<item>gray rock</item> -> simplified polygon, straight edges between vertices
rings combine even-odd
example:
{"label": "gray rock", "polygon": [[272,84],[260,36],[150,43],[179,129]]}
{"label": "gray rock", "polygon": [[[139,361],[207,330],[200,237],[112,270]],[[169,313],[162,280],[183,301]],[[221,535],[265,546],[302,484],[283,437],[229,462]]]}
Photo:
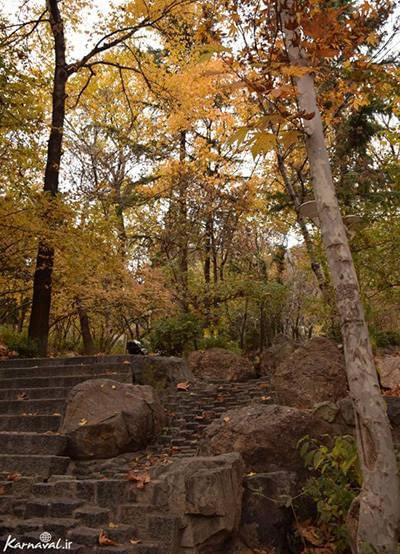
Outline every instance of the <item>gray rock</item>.
{"label": "gray rock", "polygon": [[337,401],[337,405],[339,409],[339,415],[344,423],[350,426],[355,426],[355,420],[353,404],[351,398],[347,397]]}
{"label": "gray rock", "polygon": [[347,381],[343,354],[334,341],[323,337],[315,337],[299,348],[285,361],[276,368],[272,375],[271,386],[277,397],[279,404],[301,408],[312,408],[318,403],[327,401],[334,402],[348,395]]}
{"label": "gray rock", "polygon": [[260,375],[271,375],[279,365],[285,361],[300,345],[293,340],[283,335],[280,335],[276,337],[272,346],[263,351],[260,357]]}
{"label": "gray rock", "polygon": [[184,359],[177,357],[147,356],[132,356],[132,364],[134,379],[137,384],[148,385],[154,387],[157,391],[161,391],[167,388],[171,385],[175,385],[178,383],[188,381],[194,381],[194,376]]}
{"label": "gray rock", "polygon": [[272,551],[281,554],[285,554],[289,551],[288,538],[293,522],[293,511],[289,504],[296,491],[296,475],[290,472],[278,471],[278,472],[250,475],[244,478],[244,491],[240,529],[240,538],[242,543],[252,551],[256,549]]}
{"label": "gray rock", "polygon": [[391,389],[395,388],[400,386],[400,357],[399,352],[394,352],[389,354],[387,353],[382,353],[375,357],[376,366],[379,372],[381,383],[383,387]]}
{"label": "gray rock", "polygon": [[329,423],[333,423],[336,419],[338,415],[340,410],[337,404],[327,401],[326,402],[322,402],[315,405],[313,409],[313,413],[318,417],[328,422]]}
{"label": "gray rock", "polygon": [[248,359],[233,352],[220,348],[212,348],[205,351],[195,351],[190,353],[188,357],[188,363],[189,367],[195,376],[205,381],[214,382],[218,381],[233,382],[244,381],[256,377],[255,369],[252,363]]}
{"label": "gray rock", "polygon": [[244,465],[240,455],[236,453],[230,453],[215,457],[204,457],[182,458],[168,466],[152,468],[151,473],[151,479],[157,481],[154,492],[158,505],[163,507],[171,513],[180,516],[181,522],[180,551],[189,554],[227,554],[232,540],[238,531],[241,515],[241,505],[243,490],[242,484]]}
{"label": "gray rock", "polygon": [[109,458],[124,452],[139,450],[151,442],[160,432],[165,423],[165,416],[157,395],[152,387],[126,384],[106,379],[92,379],[79,384],[72,389],[68,395],[65,415],[60,431],[68,436],[68,452],[71,457],[83,459],[98,458]]}
{"label": "gray rock", "polygon": [[297,445],[299,440],[307,435],[326,441],[326,435],[336,434],[336,427],[314,416],[310,410],[301,410],[287,406],[254,404],[246,407],[228,411],[206,428],[200,446],[201,453],[207,455],[217,455],[227,452],[235,451],[241,453],[246,465],[246,470],[251,472],[264,473],[284,470],[301,474],[305,472],[303,461],[300,456]]}

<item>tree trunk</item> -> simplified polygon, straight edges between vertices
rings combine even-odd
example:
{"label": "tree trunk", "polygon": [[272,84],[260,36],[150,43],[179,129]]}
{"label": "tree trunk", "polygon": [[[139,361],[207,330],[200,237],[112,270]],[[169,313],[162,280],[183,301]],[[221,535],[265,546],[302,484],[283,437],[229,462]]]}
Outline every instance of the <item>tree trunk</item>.
{"label": "tree trunk", "polygon": [[[311,172],[314,192],[320,221],[322,237],[336,295],[336,301],[342,329],[348,381],[356,415],[357,445],[363,477],[358,523],[357,536],[353,550],[355,554],[372,551],[381,554],[394,554],[397,547],[398,527],[400,511],[399,485],[396,461],[389,422],[387,417],[385,403],[381,395],[367,328],[360,296],[358,281],[345,229],[338,205],[320,113],[317,105],[314,80],[310,73],[296,79],[299,107],[308,116],[304,119],[305,141]],[[280,0],[280,15],[290,62],[296,66],[307,66],[307,61],[299,46],[301,34],[296,25],[295,0]]]}
{"label": "tree trunk", "polygon": [[77,304],[77,310],[79,318],[80,323],[84,354],[89,355],[93,354],[95,351],[95,347],[93,339],[90,328],[89,318],[86,310],[82,303],[78,299]]}
{"label": "tree trunk", "polygon": [[278,169],[281,174],[286,192],[290,197],[296,213],[297,220],[306,248],[310,263],[311,268],[315,276],[324,301],[329,305],[331,300],[330,293],[327,281],[319,263],[318,263],[313,244],[304,219],[301,215],[300,212],[301,201],[294,187],[291,182],[287,172],[284,160],[278,148],[276,153]]}
{"label": "tree trunk", "polygon": [[[57,196],[59,184],[59,174],[62,151],[62,143],[65,114],[66,86],[68,76],[65,55],[65,42],[63,21],[58,6],[58,0],[47,0],[47,7],[54,40],[55,64],[52,100],[52,122],[48,144],[47,159],[44,182],[44,192],[53,197]],[[47,355],[50,311],[51,305],[52,276],[54,260],[54,247],[41,240],[39,244],[34,277],[32,306],[28,333],[30,338],[36,341],[41,355]],[[45,218],[49,224],[52,218],[51,206],[45,214]]]}
{"label": "tree trunk", "polygon": [[188,272],[188,222],[187,187],[188,187],[184,164],[186,159],[186,131],[181,131],[180,135],[179,156],[182,172],[179,178],[178,195],[178,227],[180,235],[178,241],[179,246],[178,259],[178,275],[180,287],[180,297],[182,309],[184,313],[189,313],[189,295]]}

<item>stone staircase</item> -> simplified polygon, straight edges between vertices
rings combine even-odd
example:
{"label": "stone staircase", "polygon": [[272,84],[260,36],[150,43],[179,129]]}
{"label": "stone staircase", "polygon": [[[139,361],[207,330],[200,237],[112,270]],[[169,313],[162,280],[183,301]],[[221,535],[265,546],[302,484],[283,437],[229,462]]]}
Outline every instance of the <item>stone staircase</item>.
{"label": "stone staircase", "polygon": [[202,432],[205,427],[228,410],[241,407],[256,402],[269,402],[271,398],[268,393],[268,380],[264,378],[251,380],[241,383],[230,383],[222,382],[208,383],[196,382],[186,391],[169,391],[163,401],[169,415],[169,425],[159,439],[158,445],[164,445],[171,450],[172,455],[179,456],[192,456],[197,454],[199,441]]}
{"label": "stone staircase", "polygon": [[[35,543],[51,535],[53,540],[70,541],[68,552],[112,552],[146,554],[173,554],[179,551],[180,522],[176,515],[164,512],[157,505],[157,482],[152,482],[143,489],[139,489],[134,481],[127,479],[128,473],[134,471],[143,472],[158,464],[168,464],[176,457],[195,456],[203,428],[229,409],[255,402],[269,402],[268,383],[262,379],[239,383],[191,383],[187,391],[169,387],[162,395],[164,404],[169,414],[169,424],[157,442],[144,452],[123,454],[115,459],[75,462],[65,455],[66,438],[58,433],[65,405],[65,399],[71,387],[85,380],[95,378],[107,378],[130,384],[135,374],[133,356],[97,357],[31,360],[11,360],[0,363],[0,543],[1,549],[10,535],[18,543]],[[100,532],[105,533],[104,544],[99,545]],[[45,548],[51,553],[60,549]],[[27,547],[22,547],[16,551],[26,551]]]}

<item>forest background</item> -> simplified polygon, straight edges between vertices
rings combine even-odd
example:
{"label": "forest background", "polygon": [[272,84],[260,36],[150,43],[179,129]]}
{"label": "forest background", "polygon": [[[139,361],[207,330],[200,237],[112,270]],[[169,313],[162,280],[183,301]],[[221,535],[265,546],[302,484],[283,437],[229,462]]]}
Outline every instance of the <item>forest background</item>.
{"label": "forest background", "polygon": [[[53,35],[43,3],[26,1],[18,3],[3,0],[0,30],[0,335],[9,348],[27,356],[42,353],[123,351],[126,339],[141,338],[151,351],[180,355],[184,350],[217,346],[259,354],[281,333],[299,340],[318,333],[340,338],[333,292],[322,247],[318,221],[312,211],[312,189],[293,81],[297,74],[269,46],[282,40],[262,26],[268,15],[268,3],[157,1],[120,2],[98,14],[90,13],[101,5],[89,0],[58,2],[63,13],[67,60],[72,70],[67,82],[62,164],[54,168],[61,182],[55,194],[43,192],[43,179],[52,112],[54,57]],[[339,203],[346,222],[374,346],[400,345],[399,301],[400,273],[398,71],[398,24],[394,2],[309,1],[299,2],[307,17],[305,28]],[[32,294],[40,244],[55,252],[50,291],[51,307],[47,338],[32,332]],[[98,45],[110,45],[110,36],[116,44],[85,58]]]}

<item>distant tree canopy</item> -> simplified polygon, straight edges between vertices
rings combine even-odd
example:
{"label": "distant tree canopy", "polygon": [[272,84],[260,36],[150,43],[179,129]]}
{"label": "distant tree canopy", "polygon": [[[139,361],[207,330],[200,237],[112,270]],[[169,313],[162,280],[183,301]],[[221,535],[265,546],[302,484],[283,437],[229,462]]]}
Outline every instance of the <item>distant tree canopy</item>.
{"label": "distant tree canopy", "polygon": [[[47,294],[49,347],[51,351],[109,351],[123,348],[123,338],[141,338],[153,345],[154,334],[174,327],[183,315],[196,320],[197,337],[205,344],[222,344],[255,352],[267,347],[280,332],[302,338],[318,332],[337,334],[337,323],[318,225],[302,215],[300,206],[312,197],[310,174],[292,82],[299,73],[282,58],[281,46],[258,3],[159,1],[122,3],[92,27],[87,48],[76,47],[93,16],[88,15],[95,2],[24,2],[17,18],[7,14],[4,0],[0,28],[0,323],[3,337],[31,335],[32,340],[47,329],[44,322],[32,325],[32,289]],[[372,334],[376,344],[398,341],[400,331],[398,319],[400,277],[397,251],[400,237],[398,71],[386,22],[392,7],[390,3],[364,4],[356,14],[351,2],[323,2],[330,24],[321,26],[319,2],[303,3],[307,20],[302,26],[309,37],[306,47],[312,61],[337,191],[343,214],[359,216],[359,221],[349,231]],[[49,166],[48,140],[57,110],[57,82],[61,79],[67,89],[63,97],[62,144]],[[46,163],[51,174],[54,195],[42,193]],[[52,269],[49,282],[38,283],[45,267]],[[351,22],[351,32],[343,33],[339,22]]]}

